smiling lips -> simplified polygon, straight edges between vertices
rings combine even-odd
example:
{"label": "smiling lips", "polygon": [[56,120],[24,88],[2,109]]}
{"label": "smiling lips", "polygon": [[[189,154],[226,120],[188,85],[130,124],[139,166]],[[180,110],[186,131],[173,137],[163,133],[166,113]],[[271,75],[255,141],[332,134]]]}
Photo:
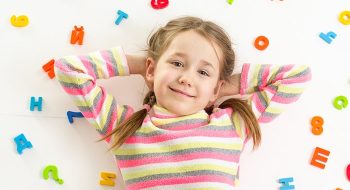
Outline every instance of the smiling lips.
{"label": "smiling lips", "polygon": [[189,97],[195,97],[191,95],[190,95],[187,93],[180,90],[174,89],[169,87],[172,91],[176,92]]}

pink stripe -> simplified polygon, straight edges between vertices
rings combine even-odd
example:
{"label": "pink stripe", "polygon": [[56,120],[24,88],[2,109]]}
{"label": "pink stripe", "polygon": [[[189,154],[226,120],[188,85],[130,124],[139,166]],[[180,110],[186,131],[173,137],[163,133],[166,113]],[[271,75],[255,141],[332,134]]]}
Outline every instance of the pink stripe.
{"label": "pink stripe", "polygon": [[168,185],[185,184],[189,184],[199,182],[215,182],[224,183],[229,185],[234,186],[234,181],[232,178],[228,178],[223,176],[213,175],[201,175],[199,176],[191,176],[177,177],[162,179],[149,180],[140,182],[132,185],[129,185],[127,188],[131,190],[136,190],[144,188],[148,188],[151,187]]}
{"label": "pink stripe", "polygon": [[265,117],[261,116],[258,120],[259,123],[267,123],[273,120],[275,118],[269,117]]}
{"label": "pink stripe", "polygon": [[78,56],[78,57],[81,61],[87,70],[89,75],[93,77],[95,80],[96,78],[96,74],[95,76],[94,69],[90,66],[92,65],[88,59],[88,56]]}
{"label": "pink stripe", "polygon": [[269,92],[272,94],[274,94],[278,91],[270,86],[266,86],[264,90],[264,91]]}
{"label": "pink stripe", "polygon": [[101,94],[99,101],[98,99],[97,105],[92,105],[90,108],[91,112],[83,112],[81,113],[85,116],[83,117],[90,118],[97,118],[98,114],[99,115],[106,98],[105,91],[103,87],[99,87],[101,88],[101,90],[102,96]]}
{"label": "pink stripe", "polygon": [[205,125],[207,125],[207,122],[198,123],[200,122],[196,123],[190,124],[179,125],[174,127],[170,127],[166,129],[168,130],[187,130],[192,129]]}
{"label": "pink stripe", "polygon": [[105,61],[106,62],[106,66],[108,71],[109,77],[116,76],[117,74],[118,73],[114,73],[114,71],[112,61],[109,55],[109,51],[101,51],[101,53],[100,51],[101,55]]}
{"label": "pink stripe", "polygon": [[311,80],[311,75],[303,75],[305,76],[301,76],[297,78],[284,79],[282,82],[282,84],[290,84],[297,83],[301,83]]}
{"label": "pink stripe", "polygon": [[84,95],[90,93],[90,91],[94,88],[94,84],[92,83],[88,84],[90,85],[83,87],[85,88],[73,88],[62,86],[63,88],[68,94],[73,95]]}
{"label": "pink stripe", "polygon": [[[112,131],[114,126],[115,126],[114,124],[116,123],[117,117],[117,109],[116,109],[112,111],[109,124],[108,123],[108,127],[106,131],[106,134],[108,134]],[[111,137],[110,137],[106,139],[105,139],[107,143],[110,143]]]}
{"label": "pink stripe", "polygon": [[181,131],[178,131],[178,133],[172,135],[170,134],[163,134],[155,136],[147,137],[135,136],[131,136],[125,143],[129,144],[140,143],[145,143],[149,144],[162,142],[172,140],[188,137],[194,137],[198,136],[203,137],[207,137],[228,138],[232,138],[239,137],[239,135],[232,129],[233,130],[223,132],[223,131],[203,130],[195,130],[190,133]]}
{"label": "pink stripe", "polygon": [[210,120],[215,119],[213,118],[218,119],[224,119],[220,117],[226,116],[229,117],[233,116],[232,115],[232,109],[231,107],[227,107],[227,108],[220,109],[220,110],[215,112],[210,115]]}
{"label": "pink stripe", "polygon": [[239,153],[235,155],[230,155],[219,153],[201,152],[199,153],[190,153],[182,155],[161,156],[154,156],[146,158],[143,158],[135,160],[119,160],[119,164],[120,168],[125,168],[134,167],[147,164],[159,163],[176,162],[186,161],[198,159],[208,158],[212,158],[217,160],[221,160],[231,162],[238,163],[239,161]]}
{"label": "pink stripe", "polygon": [[258,110],[260,113],[264,112],[266,108],[262,105],[258,95],[259,94],[255,93],[252,95],[252,100],[255,105],[255,106]]}
{"label": "pink stripe", "polygon": [[293,67],[295,65],[284,65],[279,73],[278,73],[273,81],[274,84],[275,82],[283,79],[284,80],[286,72],[290,71]]}
{"label": "pink stripe", "polygon": [[240,94],[243,95],[245,94],[245,90],[247,89],[247,80],[250,64],[244,64],[242,69],[241,78],[241,83]]}

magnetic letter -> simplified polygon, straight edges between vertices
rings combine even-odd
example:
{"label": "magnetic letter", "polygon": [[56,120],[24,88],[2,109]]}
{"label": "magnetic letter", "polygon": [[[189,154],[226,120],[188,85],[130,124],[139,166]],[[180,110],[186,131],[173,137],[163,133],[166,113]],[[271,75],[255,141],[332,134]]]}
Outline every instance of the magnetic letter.
{"label": "magnetic letter", "polygon": [[17,146],[17,152],[20,154],[22,154],[23,150],[27,148],[32,148],[32,145],[30,141],[27,141],[26,136],[25,138],[24,134],[22,134],[18,135],[18,136],[14,138],[14,140]]}
{"label": "magnetic letter", "polygon": [[38,101],[35,101],[35,97],[31,97],[31,101],[30,110],[33,111],[34,111],[34,107],[36,106],[38,107],[38,111],[42,111],[42,97],[39,97]]}
{"label": "magnetic letter", "polygon": [[[310,164],[317,167],[321,169],[324,169],[325,168],[325,164],[321,163],[322,162],[323,162],[326,163],[328,159],[329,153],[330,155],[330,151],[317,147],[316,147]],[[319,153],[325,155],[325,156],[319,155]],[[321,162],[317,162],[317,161],[321,161]],[[327,157],[325,157],[326,155]]]}
{"label": "magnetic letter", "polygon": [[102,181],[101,179],[100,181],[100,185],[104,185],[113,186],[115,185],[115,182],[111,179],[115,179],[116,177],[117,176],[113,173],[101,172]]}
{"label": "magnetic letter", "polygon": [[285,178],[279,179],[279,183],[283,184],[282,185],[280,188],[280,190],[286,190],[295,189],[294,185],[291,185],[288,183],[293,182],[293,178],[291,177],[288,178]]}
{"label": "magnetic letter", "polygon": [[82,45],[83,44],[84,32],[84,27],[82,26],[78,28],[77,26],[74,26],[74,30],[72,30],[71,39],[70,43],[72,44],[76,44],[78,42],[79,45]]}
{"label": "magnetic letter", "polygon": [[80,112],[76,112],[68,111],[67,114],[67,118],[68,116],[69,123],[73,123],[73,117],[84,117],[82,113]]}
{"label": "magnetic letter", "polygon": [[350,23],[350,11],[343,11],[339,16],[339,20],[342,24],[347,25],[349,25]]}
{"label": "magnetic letter", "polygon": [[126,20],[128,18],[128,14],[120,10],[118,10],[117,14],[119,15],[116,21],[115,22],[116,25],[119,25],[121,21],[125,18]]}
{"label": "magnetic letter", "polygon": [[47,73],[50,78],[51,79],[55,77],[54,66],[55,61],[56,60],[52,59],[44,65],[42,67],[45,72],[47,72]]}
{"label": "magnetic letter", "polygon": [[323,40],[329,44],[332,42],[332,39],[335,39],[337,35],[335,33],[331,31],[326,34],[322,33],[321,34],[320,32],[319,37],[323,39]]}

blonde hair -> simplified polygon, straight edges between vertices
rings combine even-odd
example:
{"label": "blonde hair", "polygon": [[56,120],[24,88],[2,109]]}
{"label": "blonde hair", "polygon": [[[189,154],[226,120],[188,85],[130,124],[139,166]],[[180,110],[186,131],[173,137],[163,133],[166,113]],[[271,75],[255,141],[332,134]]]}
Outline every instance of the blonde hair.
{"label": "blonde hair", "polygon": [[[223,64],[223,68],[220,73],[220,79],[230,82],[229,78],[233,72],[235,59],[235,54],[232,48],[231,41],[228,36],[222,28],[216,24],[210,21],[205,21],[199,18],[186,16],[188,17],[183,17],[169,21],[165,26],[160,28],[149,38],[147,52],[148,56],[153,58],[157,62],[162,54],[168,47],[176,35],[182,32],[192,30],[218,45],[221,49],[223,58],[222,60]],[[253,138],[254,148],[255,148],[261,143],[261,132],[256,118],[247,102],[242,100],[232,98],[225,101],[219,105],[219,108],[226,108],[231,107],[233,110],[238,112],[244,121],[247,132],[247,138]],[[118,148],[141,127],[143,121],[147,114],[147,109],[143,109],[136,112],[104,137],[102,140],[114,136],[110,149],[114,149]],[[146,95],[143,101],[143,104],[148,104],[151,108],[156,102],[156,98],[153,91],[149,91]],[[213,106],[205,109],[208,114],[211,114],[213,110]]]}

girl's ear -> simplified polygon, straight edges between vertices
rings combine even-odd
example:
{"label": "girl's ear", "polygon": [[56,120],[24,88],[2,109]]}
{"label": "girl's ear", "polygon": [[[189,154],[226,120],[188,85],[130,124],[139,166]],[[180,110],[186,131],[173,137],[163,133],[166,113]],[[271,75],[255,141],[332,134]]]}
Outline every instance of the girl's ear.
{"label": "girl's ear", "polygon": [[149,84],[151,84],[153,90],[154,76],[154,74],[156,65],[154,59],[152,57],[148,57],[146,60],[146,76],[145,76],[147,81],[145,81]]}
{"label": "girl's ear", "polygon": [[211,98],[210,99],[211,102],[215,102],[219,96],[220,92],[221,89],[224,84],[225,80],[219,80],[215,89],[214,88],[214,92]]}

